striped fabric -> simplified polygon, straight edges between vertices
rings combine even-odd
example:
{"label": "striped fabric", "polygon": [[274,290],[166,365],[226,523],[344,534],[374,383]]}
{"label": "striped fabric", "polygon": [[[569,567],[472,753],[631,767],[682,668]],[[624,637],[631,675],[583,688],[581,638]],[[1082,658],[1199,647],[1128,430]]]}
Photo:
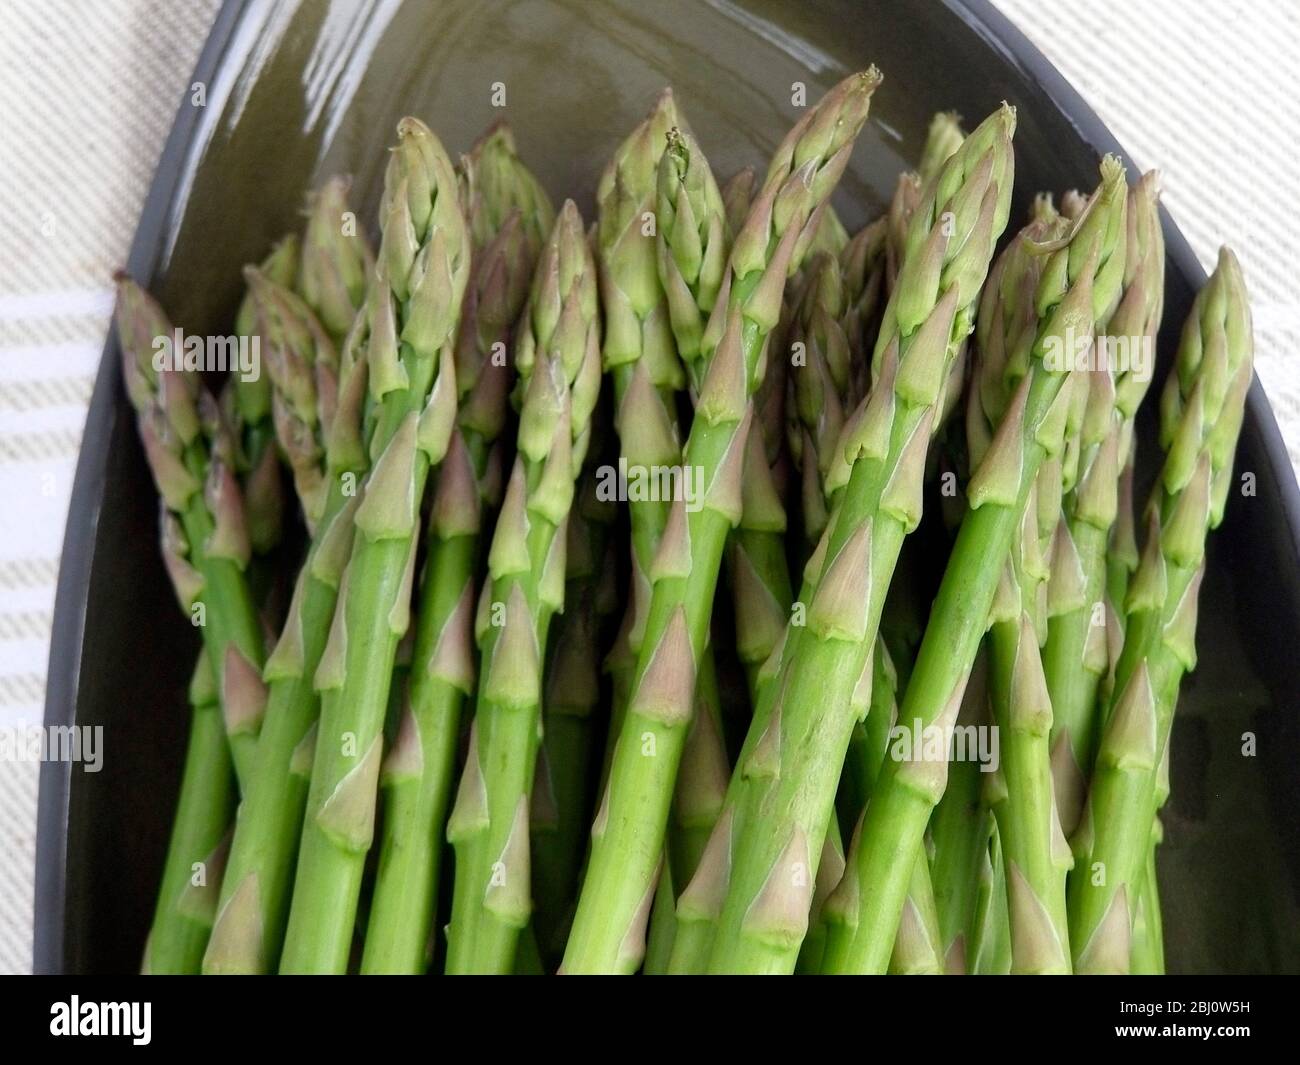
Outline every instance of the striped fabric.
{"label": "striped fabric", "polygon": [[[15,729],[41,721],[55,584],[69,498],[85,416],[112,303],[111,274],[124,260],[156,160],[216,7],[218,0],[6,0],[0,18],[0,111],[5,117],[0,152],[6,218],[0,228],[0,729]],[[0,972],[30,971],[32,944],[32,887],[38,764],[0,760]]]}

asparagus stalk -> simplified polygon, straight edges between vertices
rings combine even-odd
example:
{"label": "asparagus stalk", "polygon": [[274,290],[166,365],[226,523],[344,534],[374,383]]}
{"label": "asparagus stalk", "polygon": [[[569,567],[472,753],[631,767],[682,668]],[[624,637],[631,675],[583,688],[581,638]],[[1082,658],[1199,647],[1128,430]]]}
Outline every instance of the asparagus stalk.
{"label": "asparagus stalk", "polygon": [[[822,253],[807,267],[805,288],[795,312],[791,333],[791,348],[798,360],[791,373],[790,450],[801,472],[800,493],[804,539],[809,554],[813,550],[827,527],[831,494],[825,480],[834,463],[835,452],[846,417],[845,407],[853,407],[851,349],[843,322],[847,314],[844,279],[838,259]],[[779,619],[780,627],[767,650],[769,655],[783,631],[788,613]]]}
{"label": "asparagus stalk", "polygon": [[567,528],[565,611],[556,626],[545,672],[544,727],[532,797],[533,885],[536,907],[533,919],[544,957],[561,955],[575,895],[592,808],[590,774],[598,713],[602,700],[598,651],[603,645],[607,618],[614,610],[611,528],[615,515],[613,503],[598,497],[591,453]]}
{"label": "asparagus stalk", "polygon": [[982,813],[984,826],[981,835],[985,844],[981,850],[976,894],[966,970],[975,975],[1008,975],[1011,967],[1011,940],[1005,870],[1000,838],[995,820],[986,805]]}
{"label": "asparagus stalk", "polygon": [[714,590],[728,531],[740,520],[743,458],[765,339],[777,324],[786,277],[800,266],[798,254],[811,238],[818,211],[842,173],[880,76],[874,69],[845,80],[799,122],[781,146],[733,248],[716,316],[723,326],[701,383],[695,418],[683,457],[703,474],[703,506],[687,515],[684,498],[677,500],[652,571],[653,592],[630,705],[614,753],[605,799],[593,830],[593,849],[563,965],[568,972],[627,972],[639,962],[644,921],[650,906],[678,764],[693,708],[696,667],[705,649]]}
{"label": "asparagus stalk", "polygon": [[[1040,593],[1049,575],[1043,527],[1054,528],[1064,464],[1050,459],[1042,464],[1006,558],[990,621],[989,672],[992,717],[1002,739],[993,805],[1006,865],[1013,972],[1023,973],[1069,973],[1069,956],[1065,915],[1065,885],[1071,857],[1054,803],[1048,735],[1052,714],[1039,647]],[[1042,199],[1034,219],[999,259],[982,299],[977,333],[978,361],[967,417],[968,454],[976,468],[986,455],[998,420],[1031,362],[1027,349],[1036,337],[1037,316],[1034,301],[1047,259],[1035,249],[1066,234],[1071,226]],[[1064,447],[1074,438],[1076,394],[1088,389],[1088,373],[1069,376],[1061,392],[1067,407]],[[1098,477],[1114,476],[1112,470],[1098,469]]]}
{"label": "asparagus stalk", "polygon": [[888,291],[891,295],[897,286],[907,241],[911,217],[921,200],[925,183],[938,173],[948,159],[959,149],[966,136],[960,127],[960,117],[953,112],[942,112],[934,115],[928,128],[917,170],[899,175],[885,218],[884,229],[885,280]]}
{"label": "asparagus stalk", "polygon": [[[266,664],[266,715],[250,787],[244,796],[221,892],[221,905],[203,964],[205,973],[266,973],[276,965],[285,929],[291,882],[305,807],[318,703],[311,679],[326,643],[343,568],[351,548],[356,492],[350,489],[365,463],[361,441],[361,402],[366,384],[364,338],[346,345],[338,372],[337,405],[331,413],[328,401],[334,378],[314,347],[286,346],[281,367],[304,387],[315,378],[322,384],[312,400],[300,394],[295,407],[278,399],[278,439],[292,466],[305,460],[313,436],[328,441],[325,457],[324,502],[303,476],[298,479],[309,524],[316,507],[320,507],[311,546],[300,570],[281,637]],[[265,317],[281,315],[286,340],[303,328],[305,334],[323,338],[302,320],[294,322],[295,313],[312,313],[286,293],[262,281]]]}
{"label": "asparagus stalk", "polygon": [[1156,847],[1162,836],[1163,830],[1158,818],[1153,825],[1148,853],[1135,908],[1132,933],[1131,972],[1137,975],[1163,975],[1165,971],[1162,919],[1155,859]]}
{"label": "asparagus stalk", "polygon": [[[966,975],[974,959],[975,924],[983,864],[988,860],[990,820],[982,799],[984,768],[973,759],[963,759],[950,764],[948,787],[932,815],[929,829],[934,851],[931,863],[931,876],[935,897],[944,970],[949,975]],[[958,727],[989,728],[986,655],[978,655],[965,691],[957,722]]]}
{"label": "asparagus stalk", "polygon": [[1161,441],[1167,457],[1148,512],[1149,537],[1127,598],[1124,646],[1115,673],[1114,694],[1101,737],[1087,805],[1078,833],[1082,857],[1070,882],[1070,933],[1078,972],[1126,972],[1130,964],[1131,916],[1138,899],[1156,805],[1158,772],[1166,750],[1181,677],[1195,666],[1196,609],[1207,532],[1220,524],[1231,481],[1232,462],[1252,373],[1253,340],[1244,280],[1234,255],[1225,248],[1209,281],[1198,294],[1182,334],[1175,365],[1161,398]]}
{"label": "asparagus stalk", "polygon": [[[697,390],[702,374],[706,327],[722,283],[732,232],[726,221],[726,207],[704,155],[684,124],[668,128],[653,174],[658,284],[663,292],[677,354]],[[711,653],[704,654],[698,695],[706,718],[687,737],[688,756],[676,787],[674,831],[669,835],[675,870],[668,887],[692,871],[719,807],[726,756],[722,746],[721,715]],[[623,697],[611,737],[617,740],[644,632],[650,585],[646,567],[652,562],[668,518],[670,500],[633,500],[630,507],[634,546],[634,618],[627,629],[628,647],[619,657],[625,673],[616,686]],[[622,371],[616,363],[614,371],[625,456],[647,439],[659,439],[658,462],[680,464],[680,437],[671,382],[658,388],[662,410],[619,389]],[[616,219],[630,195],[643,195],[647,174],[629,151],[648,128],[655,136],[654,115],[615,158],[616,186],[622,185],[624,197],[608,196],[601,209]],[[622,247],[601,255],[609,277],[619,288],[618,274],[627,274],[629,263]],[[743,180],[732,192],[733,203],[748,194]],[[665,962],[670,943],[667,930],[660,937]],[[606,337],[607,363],[614,330]]]}
{"label": "asparagus stalk", "polygon": [[[263,675],[268,688],[265,717],[252,780],[241,803],[212,937],[202,963],[206,973],[267,973],[277,964],[285,927],[290,886],[307,795],[312,727],[320,705],[310,682],[327,638],[341,573],[351,547],[356,481],[366,463],[362,440],[362,401],[366,383],[366,315],[359,316],[358,331],[345,345],[340,359],[328,332],[305,301],[261,269],[247,271],[250,284],[248,311],[264,343],[277,443],[290,468],[312,541],[297,580],[286,621]],[[326,216],[320,198],[313,215],[318,249]],[[359,235],[340,241],[336,254],[347,256],[365,240]],[[334,205],[329,214],[345,213]]]}
{"label": "asparagus stalk", "polygon": [[[283,497],[279,457],[276,453],[272,413],[273,404],[272,385],[269,374],[261,373],[247,380],[241,373],[233,375],[223,390],[222,397],[228,423],[238,429],[236,434],[241,444],[239,468],[251,549],[255,559],[262,559],[280,543],[283,522]],[[291,233],[278,243],[261,263],[261,271],[283,287],[294,288],[299,274],[299,240]],[[246,292],[236,316],[236,332],[241,337],[256,337],[261,344],[252,290]],[[265,581],[264,567],[255,567],[250,576],[255,592],[265,599],[257,585]]]}
{"label": "asparagus stalk", "polygon": [[886,241],[887,218],[881,217],[866,226],[855,235],[840,257],[840,271],[844,288],[844,313],[840,324],[850,352],[851,394],[855,401],[868,391],[871,366],[871,356],[879,323],[878,318],[885,299]]}
{"label": "asparagus stalk", "polygon": [[1001,570],[988,560],[1005,558],[1043,459],[1061,448],[1069,393],[1062,393],[1068,367],[1062,353],[1077,339],[1091,340],[1096,308],[1109,306],[1107,286],[1119,284],[1111,261],[1117,248],[1122,266],[1124,188],[1122,166],[1108,157],[1102,167],[1102,187],[1090,211],[1062,246],[1052,251],[1035,298],[1039,326],[1024,377],[1002,419],[995,440],[971,480],[968,511],[957,536],[904,699],[900,717],[944,748],[929,757],[924,749],[905,760],[889,760],[865,816],[856,855],[851,856],[846,877],[857,899],[856,918],[835,931],[827,948],[828,969],[837,972],[883,972],[888,962],[914,858],[931,812],[946,787],[948,739],[971,665],[988,621]]}
{"label": "asparagus stalk", "polygon": [[[191,711],[191,722],[181,786],[153,921],[144,952],[144,974],[185,974],[198,972],[211,929],[213,913],[211,895],[201,887],[219,878],[213,857],[219,850],[234,811],[235,792],[230,753],[222,721],[220,700],[205,651],[199,652],[188,694]],[[202,886],[195,883],[196,870],[201,872]],[[208,905],[194,905],[205,899]]]}
{"label": "asparagus stalk", "polygon": [[355,320],[357,308],[361,306],[374,268],[374,256],[347,199],[352,182],[345,176],[334,176],[309,198],[305,233],[302,246],[298,284],[263,265],[261,273],[270,280],[300,293],[336,347],[340,347]]}
{"label": "asparagus stalk", "polygon": [[[145,971],[173,973],[198,973],[212,926],[226,857],[225,836],[231,810],[231,769],[229,751],[222,731],[220,705],[206,654],[201,649],[190,683],[191,728],[187,755],[154,924],[146,950]],[[240,445],[235,450],[253,563],[263,563],[280,540],[283,508],[278,457],[267,436],[271,423],[269,397],[269,377],[260,374],[249,379],[237,372],[227,379],[219,402],[225,422]],[[279,243],[264,261],[264,267],[292,284],[297,270],[297,238],[291,235]],[[258,332],[252,292],[247,293],[237,315],[235,328],[241,337],[252,337]],[[249,581],[264,607],[272,572],[265,565],[250,568]]]}
{"label": "asparagus stalk", "polygon": [[[686,382],[686,373],[674,343],[674,327],[681,331],[686,360],[698,361],[702,331],[697,307],[670,252],[657,250],[667,239],[652,237],[661,225],[655,213],[659,162],[679,121],[671,91],[665,90],[646,119],[621,143],[603,173],[597,190],[598,218],[596,234],[602,308],[606,321],[603,342],[603,362],[612,379],[620,457],[630,477],[638,475],[648,484],[650,475],[680,462],[680,443],[671,397]],[[627,617],[611,660],[616,692],[627,691],[640,646],[649,604],[649,568],[667,521],[669,500],[654,493],[633,492],[628,486],[633,565]],[[670,304],[659,277],[658,258],[675,281]],[[694,228],[686,215],[680,228],[671,217],[664,222],[682,234]]]}
{"label": "asparagus stalk", "polygon": [[[271,422],[272,386],[269,375],[260,373],[246,380],[242,374],[235,377],[235,393],[239,420],[245,426],[244,449],[253,467],[273,437]],[[289,234],[276,244],[260,265],[261,272],[276,283],[290,289],[296,286],[300,272],[301,244],[296,234]],[[259,334],[252,292],[247,290],[236,313],[235,328],[237,336],[250,338]],[[256,543],[255,523],[250,519],[250,538]]]}
{"label": "asparagus stalk", "polygon": [[[269,685],[266,720],[257,755],[254,777],[241,806],[212,938],[204,958],[205,973],[265,973],[275,966],[283,936],[291,875],[305,806],[317,704],[305,664],[318,661],[330,623],[340,571],[351,541],[351,511],[355,501],[344,498],[341,490],[330,500],[328,515],[304,563],[283,634],[266,668]],[[364,385],[364,364],[349,365],[345,358],[343,380],[354,397]],[[358,421],[359,410],[341,414],[344,421]]]}
{"label": "asparagus stalk", "polygon": [[[1082,431],[1079,481],[1065,497],[1065,508],[1055,536],[1048,600],[1050,620],[1042,660],[1053,715],[1051,732],[1053,777],[1062,827],[1067,836],[1075,831],[1083,805],[1087,774],[1091,771],[1099,724],[1096,711],[1099,689],[1108,665],[1105,604],[1109,539],[1119,511],[1120,466],[1132,451],[1134,416],[1149,384],[1151,367],[1134,364],[1097,368],[1090,376],[1091,392]],[[1135,357],[1152,352],[1163,305],[1164,247],[1157,210],[1159,190],[1156,173],[1147,173],[1128,194],[1126,262],[1119,304],[1108,325],[1099,353],[1127,353]],[[1127,534],[1131,536],[1131,510]]]}
{"label": "asparagus stalk", "polygon": [[369,450],[373,463],[352,521],[357,534],[341,581],[331,629],[313,681],[322,698],[308,800],[281,969],[288,972],[342,972],[346,966],[366,854],[372,842],[384,719],[397,644],[408,627],[421,497],[430,465],[443,459],[452,432],[456,397],[451,350],[469,270],[469,241],[457,197],[453,169],[436,137],[418,120],[406,118],[398,125],[399,143],[389,159],[381,219],[383,237],[369,312],[368,389],[376,408]]}
{"label": "asparagus stalk", "polygon": [[805,931],[813,880],[801,871],[815,872],[833,807],[836,785],[855,721],[868,706],[865,689],[883,598],[904,537],[919,523],[921,486],[930,428],[956,343],[970,328],[971,311],[1009,204],[1013,111],[1004,107],[975,132],[929,187],[913,218],[900,288],[887,306],[876,350],[878,384],[846,426],[828,485],[843,484],[842,497],[805,574],[806,626],[790,626],[771,684],[760,703],[730,790],[724,821],[732,835],[730,863],[703,864],[679,905],[679,914],[717,925],[708,967],[715,971],[791,972]]}
{"label": "asparagus stalk", "polygon": [[[706,328],[721,287],[730,239],[724,204],[703,152],[685,127],[669,127],[657,155],[645,142],[658,136],[658,126],[668,119],[678,120],[674,110],[664,117],[666,96],[652,115],[621,147],[608,171],[602,202],[602,265],[609,322],[606,338],[606,364],[612,364],[624,458],[631,464],[669,467],[681,464],[680,433],[674,408],[673,381],[664,379],[656,390],[647,387],[653,380],[631,379],[622,336],[631,330],[618,328],[619,294],[651,281],[634,266],[644,249],[628,242],[626,215],[635,201],[645,202],[652,181],[657,238],[655,243],[657,276],[678,356],[687,369],[697,391],[703,374]],[[720,803],[719,763],[725,772],[725,753],[721,746],[721,722],[711,653],[704,654],[700,695],[708,718],[689,734],[690,757],[678,782],[675,806],[678,815],[670,841],[677,862],[674,883],[693,868]],[[634,499],[630,506],[633,542],[634,620],[626,627],[627,649],[619,658],[627,674],[617,685],[619,692],[630,692],[631,674],[642,648],[651,587],[650,569],[669,518],[670,498]],[[616,723],[621,729],[626,704],[622,702]],[[630,941],[623,946],[633,954],[640,948]]]}
{"label": "asparagus stalk", "polygon": [[265,698],[259,675],[263,657],[263,635],[245,575],[251,547],[240,492],[233,470],[236,447],[216,402],[194,375],[163,361],[163,369],[155,369],[155,352],[172,355],[173,328],[158,304],[134,282],[124,276],[118,278],[116,319],[128,395],[136,411],[142,444],[163,503],[162,546],[164,560],[180,600],[201,631],[220,697],[228,740],[241,789],[247,789]]}
{"label": "asparagus stalk", "polygon": [[[673,129],[658,165],[656,205],[659,279],[667,298],[678,353],[687,367],[697,391],[705,372],[705,338],[718,298],[734,231],[728,221],[726,204],[702,152],[688,130]],[[771,456],[765,449],[763,434],[748,437],[745,458],[745,488],[740,525],[733,535],[733,570],[737,597],[735,617],[738,650],[752,677],[757,664],[769,653],[772,634],[783,623],[791,595],[784,554],[785,515],[772,479]],[[678,809],[689,808],[687,833],[698,837],[706,819],[705,809],[719,806],[716,769],[721,740],[721,723],[716,674],[708,651],[700,664],[700,706],[709,710],[714,720],[690,731],[687,742],[698,753],[685,764],[689,772],[679,780]],[[686,844],[673,868],[676,881],[683,884],[693,871],[702,841],[697,838]],[[751,191],[743,180],[729,191],[734,213]],[[692,774],[698,768],[704,773],[697,781]],[[767,364],[769,378],[775,365]]]}
{"label": "asparagus stalk", "polygon": [[427,556],[417,599],[413,670],[396,740],[381,769],[384,814],[378,865],[361,971],[418,973],[426,967],[431,925],[436,908],[443,831],[453,774],[462,705],[475,686],[472,622],[475,575],[486,544],[480,530],[492,520],[497,502],[492,472],[507,413],[510,371],[502,357],[527,293],[537,255],[553,221],[553,209],[533,176],[518,158],[510,129],[499,125],[487,133],[462,161],[462,196],[470,234],[474,270],[462,313],[456,351],[457,384],[462,397],[459,418],[440,474],[429,522]]}
{"label": "asparagus stalk", "polygon": [[567,201],[543,250],[520,327],[515,351],[522,397],[517,455],[489,554],[491,583],[481,603],[485,613],[479,639],[484,668],[467,762],[446,834],[456,850],[456,877],[446,966],[449,972],[509,972],[520,933],[530,915],[529,799],[537,757],[542,665],[550,619],[564,604],[564,528],[574,496],[574,483],[583,461],[600,384],[599,326],[595,269],[576,206]]}

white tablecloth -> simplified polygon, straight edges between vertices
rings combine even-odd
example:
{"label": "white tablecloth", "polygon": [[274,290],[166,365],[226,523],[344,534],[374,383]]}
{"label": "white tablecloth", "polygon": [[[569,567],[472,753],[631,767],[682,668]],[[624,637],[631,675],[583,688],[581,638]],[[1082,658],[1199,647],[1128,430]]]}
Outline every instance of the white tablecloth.
{"label": "white tablecloth", "polygon": [[[0,228],[0,692],[0,729],[41,721],[54,590],[69,495],[87,403],[111,304],[109,276],[124,258],[157,156],[219,0],[7,0],[0,10],[0,172],[7,218]],[[1207,266],[1220,243],[1230,242],[1240,254],[1254,297],[1259,369],[1296,462],[1300,460],[1300,376],[1294,368],[1300,346],[1300,249],[1293,216],[1300,197],[1295,148],[1300,142],[1300,14],[1291,3],[1214,0],[1190,6],[1167,0],[1002,0],[1002,5],[1091,102],[1140,164],[1163,170],[1167,204]],[[0,973],[30,969],[37,765],[0,762]]]}

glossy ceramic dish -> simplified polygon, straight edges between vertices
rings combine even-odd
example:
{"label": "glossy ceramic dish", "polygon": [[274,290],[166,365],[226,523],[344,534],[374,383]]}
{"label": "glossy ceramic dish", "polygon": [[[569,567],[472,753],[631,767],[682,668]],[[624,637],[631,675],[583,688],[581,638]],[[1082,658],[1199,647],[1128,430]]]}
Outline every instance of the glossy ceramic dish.
{"label": "glossy ceramic dish", "polygon": [[[424,117],[453,151],[463,151],[499,112],[491,103],[498,82],[523,155],[555,197],[571,195],[589,209],[596,176],[612,148],[665,84],[672,84],[718,174],[763,162],[792,120],[791,85],[804,82],[811,100],[849,71],[874,62],[886,73],[868,127],[834,203],[851,230],[875,215],[915,154],[930,114],[951,107],[975,121],[1005,98],[1018,106],[1016,218],[1036,190],[1091,186],[1100,154],[1120,149],[1092,112],[1002,16],[980,0],[922,3],[880,0],[786,4],[765,0],[670,0],[661,3],[479,0],[346,0],[249,3],[227,0],[191,79],[206,87],[206,107],[182,102],[126,265],[191,333],[225,332],[240,292],[240,269],[295,223],[304,189],[337,170],[355,174],[355,199],[372,214],[394,125],[405,112]],[[116,346],[110,337],[93,398],[70,513],[50,661],[46,722],[105,726],[104,770],[93,775],[52,762],[41,770],[35,963],[37,971],[129,971],[138,967],[171,817],[186,728],[185,683],[193,653],[193,633],[178,615],[156,551],[156,500],[121,385]],[[1199,669],[1184,686],[1172,752],[1173,792],[1160,859],[1169,963],[1172,971],[1295,971],[1300,968],[1300,654],[1300,496],[1271,414],[1257,383],[1250,395],[1237,468],[1254,475],[1254,496],[1235,496],[1213,544],[1202,598]],[[1169,258],[1161,372],[1203,271],[1166,216]],[[1141,441],[1149,456],[1155,443],[1149,419]],[[1255,756],[1242,756],[1244,735],[1255,736]]]}

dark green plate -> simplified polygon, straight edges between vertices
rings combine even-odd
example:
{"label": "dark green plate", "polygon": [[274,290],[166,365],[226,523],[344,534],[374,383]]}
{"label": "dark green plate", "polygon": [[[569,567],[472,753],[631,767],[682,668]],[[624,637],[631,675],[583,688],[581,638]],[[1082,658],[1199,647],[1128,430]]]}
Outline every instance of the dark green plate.
{"label": "dark green plate", "polygon": [[[1020,211],[1036,190],[1092,186],[1099,155],[1118,147],[1085,104],[998,13],[980,0],[791,3],[683,0],[591,3],[578,0],[341,0],[295,3],[227,0],[191,80],[203,84],[207,104],[195,108],[186,92],[126,267],[157,293],[179,324],[192,333],[226,333],[240,289],[240,267],[296,222],[304,189],[337,170],[354,173],[356,198],[371,218],[395,121],[408,112],[424,118],[456,152],[503,112],[492,105],[498,82],[522,152],[556,198],[570,195],[589,210],[595,179],[616,142],[670,83],[719,174],[759,166],[795,118],[792,88],[802,82],[811,101],[843,75],[874,61],[886,74],[869,125],[834,203],[852,229],[880,210],[899,171],[915,161],[921,133],[933,111],[954,108],[975,122],[1005,98],[1018,106],[1017,186]],[[156,502],[121,387],[115,346],[110,339],[93,400],[70,515],[50,659],[47,722],[105,725],[106,765],[95,776],[51,762],[41,776],[35,964],[38,971],[130,971],[138,967],[174,800],[186,721],[184,685],[193,653],[193,633],[178,615],[156,549]],[[1300,971],[1300,586],[1298,489],[1259,385],[1251,395],[1238,466],[1256,477],[1256,495],[1234,498],[1213,546],[1202,598],[1199,670],[1185,685],[1173,749],[1173,792],[1160,859],[1170,967],[1182,971]],[[1169,260],[1163,367],[1202,271],[1167,217]],[[1247,733],[1256,736],[1255,757],[1241,754]]]}

